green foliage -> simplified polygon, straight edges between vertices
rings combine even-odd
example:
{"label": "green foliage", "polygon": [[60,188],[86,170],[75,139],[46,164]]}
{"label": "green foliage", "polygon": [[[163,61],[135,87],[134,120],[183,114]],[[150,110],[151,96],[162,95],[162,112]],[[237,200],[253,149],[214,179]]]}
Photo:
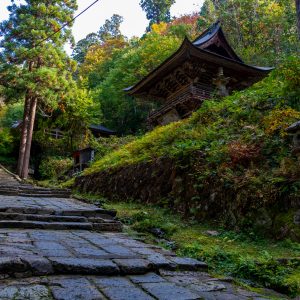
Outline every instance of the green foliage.
{"label": "green foliage", "polygon": [[102,26],[101,26],[98,32],[98,33],[100,40],[101,41],[105,42],[107,40],[115,38],[120,38],[122,35],[120,29],[120,27],[123,21],[123,17],[119,15],[115,14],[114,14],[109,21],[108,18]]}
{"label": "green foliage", "polygon": [[[1,56],[1,82],[6,88],[6,93],[8,98],[17,97],[21,98],[28,94],[39,99],[39,105],[49,108],[56,108],[58,103],[64,96],[71,78],[70,71],[74,68],[74,64],[68,57],[63,49],[63,45],[67,42],[73,40],[68,26],[57,34],[53,35],[53,30],[57,30],[60,26],[66,22],[71,21],[74,12],[77,8],[76,1],[65,1],[57,0],[50,3],[34,2],[28,0],[23,4],[18,4],[14,3],[8,7],[10,14],[9,19],[4,21],[0,25],[0,32],[3,37],[0,43],[2,49]],[[47,41],[40,43],[46,36],[52,36]]]}
{"label": "green foliage", "polygon": [[[60,0],[50,1],[32,1],[28,0],[21,3],[14,2],[9,8],[10,14],[9,19],[0,23],[0,32],[3,37],[0,42],[1,52],[0,60],[1,83],[5,88],[6,100],[11,101],[15,99],[21,101],[25,99],[36,99],[39,116],[39,130],[36,134],[36,139],[43,144],[43,140],[48,140],[47,131],[56,128],[67,129],[66,134],[69,139],[68,144],[72,148],[71,139],[76,144],[76,138],[85,131],[90,123],[95,119],[99,122],[100,114],[96,112],[100,110],[99,105],[94,104],[88,92],[82,87],[77,85],[72,76],[76,66],[75,62],[69,58],[63,47],[66,42],[72,42],[73,38],[70,30],[72,17],[77,7],[76,0],[66,1]],[[69,22],[68,26],[54,34],[62,25]],[[44,40],[47,35],[50,39]]]}
{"label": "green foliage", "polygon": [[103,25],[102,25],[97,33],[92,33],[88,34],[85,38],[80,40],[76,45],[73,50],[72,57],[79,63],[83,63],[89,50],[91,46],[98,45],[102,45],[108,40],[117,39],[124,39],[121,33],[120,28],[121,24],[124,18],[116,14],[114,14],[111,19],[107,19]]}
{"label": "green foliage", "polygon": [[53,179],[51,180],[57,179],[61,176],[68,171],[69,171],[73,164],[73,160],[70,158],[59,157],[55,156],[55,157],[48,156],[42,160],[39,169],[39,171],[43,179]]}
{"label": "green foliage", "polygon": [[169,22],[171,18],[170,11],[171,6],[175,3],[175,0],[140,0],[140,5],[145,12],[146,12],[146,16],[149,21],[149,25],[148,29],[150,29],[153,24],[164,22]]}
{"label": "green foliage", "polygon": [[79,63],[83,63],[85,59],[86,54],[91,46],[99,43],[99,39],[98,34],[94,33],[89,33],[85,38],[78,41],[73,50],[72,55],[73,59],[77,61]]}
{"label": "green foliage", "polygon": [[133,136],[128,136],[120,137],[112,136],[108,138],[107,137],[103,138],[100,138],[102,137],[96,139],[94,138],[90,140],[90,146],[94,149],[96,150],[96,154],[95,158],[96,160],[101,158],[107,154],[117,150],[121,147],[135,139]]}
{"label": "green foliage", "polygon": [[0,117],[1,117],[0,122],[0,127],[2,126],[10,129],[14,122],[22,120],[23,116],[23,103],[19,102],[18,102],[6,106],[3,110]]}
{"label": "green foliage", "polygon": [[[129,86],[133,85],[175,51],[180,44],[181,40],[173,35],[164,36],[154,32],[145,35],[145,37],[138,41],[132,41],[126,48],[121,40],[110,48],[109,41],[105,42],[108,47],[103,46],[96,48],[91,48],[90,53],[87,53],[86,62],[82,66],[83,73],[81,71],[83,81],[88,81],[89,87],[93,88],[93,95],[94,101],[100,103],[104,118],[104,125],[108,127],[123,133],[131,134],[136,132],[143,127],[141,125],[145,120],[148,112],[151,108],[155,107],[155,103],[145,103],[139,102],[131,97],[127,96],[123,90]],[[89,70],[89,66],[92,62],[92,70]],[[88,70],[88,79],[86,77],[86,70]]]}
{"label": "green foliage", "polygon": [[9,129],[1,129],[0,127],[0,156],[7,156],[12,153],[13,147],[13,138],[11,134],[10,133]]}
{"label": "green foliage", "polygon": [[296,54],[299,50],[299,43],[297,35],[295,4],[295,0],[283,0],[279,1],[275,0],[231,0],[221,1],[205,0],[201,10],[199,24],[203,30],[209,26],[215,21],[220,20],[226,36],[239,55],[248,63],[262,65],[276,65],[284,59],[287,55]]}

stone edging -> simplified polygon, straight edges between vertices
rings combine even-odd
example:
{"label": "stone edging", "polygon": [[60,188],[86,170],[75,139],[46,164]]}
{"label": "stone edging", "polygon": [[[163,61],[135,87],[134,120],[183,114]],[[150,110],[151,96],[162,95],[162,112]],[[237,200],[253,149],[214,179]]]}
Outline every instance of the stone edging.
{"label": "stone edging", "polygon": [[0,163],[0,168],[2,169],[7,173],[15,178],[18,182],[22,183],[23,181],[19,176],[11,172],[7,169],[1,164]]}

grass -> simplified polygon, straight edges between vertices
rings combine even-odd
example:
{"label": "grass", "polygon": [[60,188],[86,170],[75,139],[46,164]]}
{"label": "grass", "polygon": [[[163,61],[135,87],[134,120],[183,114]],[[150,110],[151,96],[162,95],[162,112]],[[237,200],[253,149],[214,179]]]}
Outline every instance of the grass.
{"label": "grass", "polygon": [[[123,223],[128,225],[128,229],[130,233],[138,233],[143,235],[147,242],[155,243],[170,249],[174,247],[177,254],[183,256],[187,256],[206,261],[209,266],[210,273],[216,276],[233,276],[239,283],[249,285],[256,288],[264,287],[271,288],[291,296],[295,296],[300,294],[300,245],[289,240],[279,241],[270,240],[258,235],[254,232],[238,232],[231,231],[209,224],[200,224],[192,221],[188,222],[184,221],[178,216],[170,213],[168,210],[148,205],[146,206],[135,203],[106,203],[105,207],[118,210],[118,216]],[[207,231],[216,231],[217,236],[213,236],[207,233]],[[90,197],[91,202],[100,197]],[[286,261],[282,260],[286,257]]]}

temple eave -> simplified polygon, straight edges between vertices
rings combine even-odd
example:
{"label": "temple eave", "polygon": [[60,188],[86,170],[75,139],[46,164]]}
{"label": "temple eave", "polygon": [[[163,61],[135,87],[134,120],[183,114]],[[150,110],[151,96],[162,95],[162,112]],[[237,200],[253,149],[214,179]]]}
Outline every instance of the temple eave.
{"label": "temple eave", "polygon": [[152,86],[158,81],[184,62],[184,61],[196,59],[200,64],[200,62],[208,64],[216,68],[220,66],[224,67],[230,72],[235,72],[237,71],[243,73],[243,76],[247,76],[256,77],[258,81],[265,77],[273,68],[264,68],[256,67],[239,62],[232,59],[226,58],[214,53],[204,50],[198,48],[191,44],[191,42],[187,45],[186,40],[184,45],[182,45],[176,53],[170,59],[166,61],[162,64],[145,78],[135,85],[127,90],[129,95],[138,96],[148,92],[151,86]]}

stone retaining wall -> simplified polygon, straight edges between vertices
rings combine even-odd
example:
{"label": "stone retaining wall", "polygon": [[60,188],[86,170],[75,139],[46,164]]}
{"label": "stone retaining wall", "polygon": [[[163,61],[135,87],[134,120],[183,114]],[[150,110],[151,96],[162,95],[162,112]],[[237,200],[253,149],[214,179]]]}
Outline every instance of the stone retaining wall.
{"label": "stone retaining wall", "polygon": [[109,169],[101,172],[76,178],[75,185],[80,192],[98,194],[109,199],[115,199],[124,201],[129,200],[135,200],[144,203],[152,203],[162,205],[180,213],[185,216],[193,216],[200,220],[206,219],[221,222],[226,225],[233,228],[244,223],[251,223],[260,228],[271,231],[274,226],[274,219],[278,211],[284,212],[298,207],[299,203],[293,199],[282,199],[275,194],[270,196],[266,201],[246,191],[245,197],[241,199],[242,191],[237,191],[230,187],[227,190],[217,177],[206,180],[197,179],[201,174],[201,166],[203,166],[203,155],[200,153],[194,153],[191,157],[180,159],[180,164],[173,159],[163,157],[150,162],[145,162],[133,165],[124,166],[113,170]]}

